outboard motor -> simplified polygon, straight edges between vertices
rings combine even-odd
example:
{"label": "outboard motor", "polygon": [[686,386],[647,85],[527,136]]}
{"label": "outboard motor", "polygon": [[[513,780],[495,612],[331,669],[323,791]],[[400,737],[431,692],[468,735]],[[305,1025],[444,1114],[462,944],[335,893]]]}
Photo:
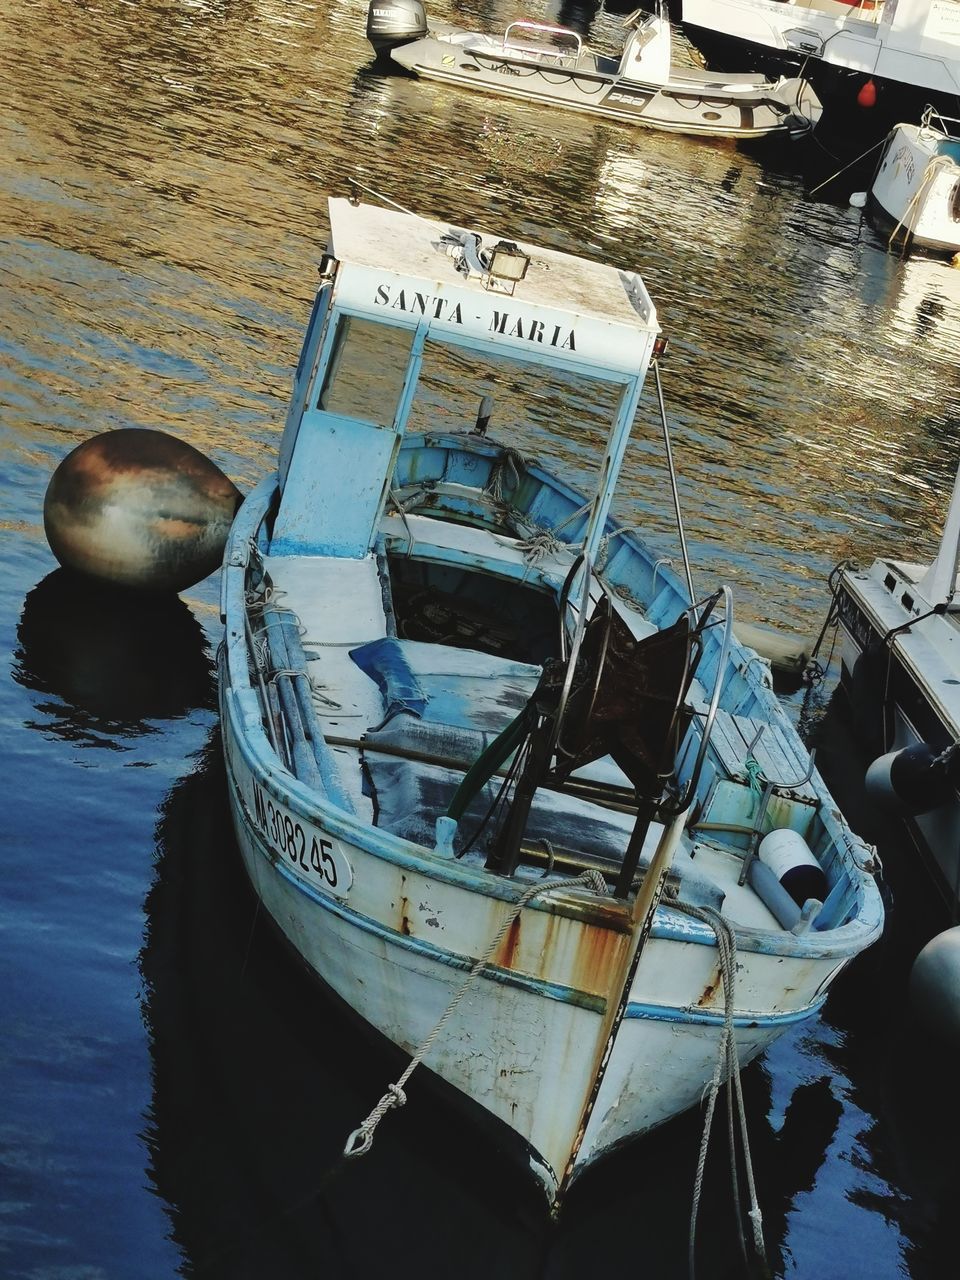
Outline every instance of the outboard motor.
{"label": "outboard motor", "polygon": [[366,35],[378,56],[406,43],[425,37],[428,33],[426,14],[422,0],[370,0],[367,17]]}

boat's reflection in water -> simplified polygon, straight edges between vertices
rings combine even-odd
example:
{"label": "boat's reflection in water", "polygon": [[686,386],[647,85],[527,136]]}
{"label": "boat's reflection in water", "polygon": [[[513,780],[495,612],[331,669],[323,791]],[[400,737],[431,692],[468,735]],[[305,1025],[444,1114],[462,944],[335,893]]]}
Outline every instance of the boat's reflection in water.
{"label": "boat's reflection in water", "polygon": [[[147,926],[141,966],[144,982],[143,1007],[153,1058],[154,1096],[148,1127],[152,1177],[170,1209],[174,1232],[187,1260],[185,1273],[221,1277],[315,1277],[321,1265],[331,1275],[468,1274],[482,1256],[488,1274],[534,1274],[545,1230],[536,1193],[519,1175],[505,1176],[492,1147],[467,1126],[454,1122],[421,1081],[412,1081],[407,1108],[391,1116],[366,1159],[348,1164],[340,1159],[346,1138],[398,1072],[397,1059],[371,1043],[298,967],[259,916],[233,841],[217,734],[194,774],[181,780],[168,795],[159,824],[157,877],[146,901]],[[497,1233],[491,1237],[487,1203],[497,1210]]]}
{"label": "boat's reflection in water", "polygon": [[[456,1111],[421,1072],[410,1083],[407,1106],[386,1119],[367,1158],[349,1163],[340,1158],[345,1139],[401,1070],[401,1059],[369,1035],[301,971],[256,910],[233,843],[217,734],[194,772],[169,793],[157,831],[157,877],[146,901],[147,929],[142,957],[143,1007],[153,1059],[153,1102],[146,1128],[154,1183],[167,1204],[186,1274],[235,1280],[257,1277],[357,1276],[562,1277],[643,1263],[645,1275],[684,1276],[692,1192],[702,1120],[696,1113],[680,1118],[601,1164],[573,1189],[560,1222],[551,1226],[533,1180],[506,1164],[493,1136]],[[766,1117],[771,1108],[771,1080],[761,1062],[745,1072],[744,1084],[768,1247],[774,1260],[782,1247],[788,1214],[798,1194],[811,1187],[833,1136],[840,1108],[823,1077],[796,1087],[775,1130]],[[744,1274],[734,1217],[724,1120],[719,1116],[700,1211],[698,1277],[719,1280]]]}
{"label": "boat's reflection in water", "polygon": [[38,711],[45,712],[44,731],[65,738],[80,740],[133,737],[148,731],[148,721],[179,719],[195,709],[214,709],[216,702],[212,663],[203,629],[185,602],[176,596],[140,596],[101,584],[59,568],[46,576],[26,596],[17,631],[14,676],[20,684],[63,701],[37,704]]}

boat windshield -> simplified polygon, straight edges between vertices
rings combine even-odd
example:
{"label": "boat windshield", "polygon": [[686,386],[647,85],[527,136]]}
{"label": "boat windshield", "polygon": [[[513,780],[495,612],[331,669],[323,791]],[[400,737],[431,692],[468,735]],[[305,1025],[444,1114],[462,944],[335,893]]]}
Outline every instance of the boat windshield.
{"label": "boat windshield", "polygon": [[[403,404],[413,356],[415,329],[351,316],[340,317],[324,379],[315,394],[316,409],[382,427],[401,426],[406,432],[467,431],[476,427],[480,402],[487,396],[492,402],[490,433],[520,450],[550,452],[581,485],[587,471],[593,470],[619,417],[624,393],[624,380],[587,375],[552,365],[497,357],[430,337],[424,343],[411,402]],[[404,423],[397,421],[406,408]]]}
{"label": "boat windshield", "polygon": [[425,345],[417,387],[407,422],[407,432],[446,431],[470,431],[476,426],[481,400],[490,396],[490,435],[522,452],[550,454],[554,464],[567,472],[567,478],[581,487],[586,476],[594,472],[618,415],[624,384],[573,375],[569,370],[491,358],[466,349],[429,340]]}
{"label": "boat windshield", "polygon": [[326,372],[317,400],[317,407],[327,412],[387,427],[393,425],[400,400],[413,345],[414,330],[393,325],[377,323],[356,316],[341,316]]}

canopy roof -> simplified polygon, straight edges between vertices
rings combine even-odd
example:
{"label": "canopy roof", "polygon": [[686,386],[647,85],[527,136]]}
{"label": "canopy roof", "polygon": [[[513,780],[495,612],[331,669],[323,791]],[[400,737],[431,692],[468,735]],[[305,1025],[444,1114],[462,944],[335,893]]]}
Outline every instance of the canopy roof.
{"label": "canopy roof", "polygon": [[[515,355],[562,365],[576,362],[619,374],[643,375],[659,325],[653,304],[639,275],[569,254],[388,209],[331,198],[329,208],[332,237],[331,251],[341,264],[335,296],[336,306],[377,320],[410,325],[425,323],[430,331],[444,330],[449,339],[513,349]],[[524,277],[511,289],[490,278],[477,261],[504,239],[514,243],[530,260]]]}

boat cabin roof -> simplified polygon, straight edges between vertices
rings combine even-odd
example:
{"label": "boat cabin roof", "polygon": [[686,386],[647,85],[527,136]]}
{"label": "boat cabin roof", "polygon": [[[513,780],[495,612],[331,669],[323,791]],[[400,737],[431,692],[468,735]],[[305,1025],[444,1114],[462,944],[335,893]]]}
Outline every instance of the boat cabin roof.
{"label": "boat cabin roof", "polygon": [[[331,252],[340,263],[334,304],[339,308],[377,321],[411,325],[424,324],[434,336],[498,347],[507,355],[599,366],[598,371],[608,370],[635,375],[648,359],[652,340],[659,331],[655,307],[639,275],[577,256],[377,206],[353,204],[347,199],[330,199]],[[507,285],[485,269],[492,249],[505,242],[530,259],[522,279]]]}

